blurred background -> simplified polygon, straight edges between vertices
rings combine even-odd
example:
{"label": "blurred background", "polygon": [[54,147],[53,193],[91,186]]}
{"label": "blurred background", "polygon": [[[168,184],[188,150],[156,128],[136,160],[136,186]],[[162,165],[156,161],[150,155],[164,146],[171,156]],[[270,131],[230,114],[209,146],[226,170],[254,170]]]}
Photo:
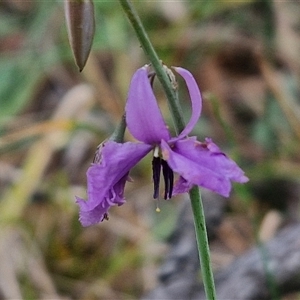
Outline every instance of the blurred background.
{"label": "blurred background", "polygon": [[[155,213],[156,202],[152,199],[151,154],[130,173],[135,182],[126,184],[126,205],[110,209],[110,219],[96,226],[84,228],[79,223],[75,195],[86,197],[86,171],[92,161],[97,145],[110,135],[121,118],[131,77],[135,70],[148,62],[129,23],[117,1],[95,1],[96,31],[91,53],[85,69],[79,74],[69,46],[62,1],[33,1],[1,0],[0,5],[0,299],[137,299],[157,286],[157,271],[170,247],[167,242],[176,225],[181,197],[160,203],[161,213]],[[199,84],[204,100],[202,117],[193,133],[201,140],[210,136],[230,156],[238,162],[251,180],[248,185],[235,185],[230,199],[221,199],[226,207],[219,221],[215,241],[211,246],[213,266],[216,271],[224,267],[261,241],[271,240],[281,228],[299,220],[300,130],[299,84],[300,74],[300,2],[280,1],[191,1],[138,1],[134,2],[152,42],[163,62],[169,66],[181,66],[191,71]],[[189,100],[183,82],[179,81],[181,103],[187,121],[189,116]],[[163,92],[157,83],[156,93],[167,122],[172,126]],[[293,299],[300,299],[296,292]]]}

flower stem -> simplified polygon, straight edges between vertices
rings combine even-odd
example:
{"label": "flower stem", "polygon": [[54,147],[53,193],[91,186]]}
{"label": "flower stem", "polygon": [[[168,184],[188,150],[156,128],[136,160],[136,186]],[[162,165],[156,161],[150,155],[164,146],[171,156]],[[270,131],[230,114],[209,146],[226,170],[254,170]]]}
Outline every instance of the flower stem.
{"label": "flower stem", "polygon": [[125,142],[124,141],[124,136],[126,128],[126,118],[125,113],[124,113],[120,122],[117,127],[116,127],[114,131],[109,139],[116,142],[121,143]]}
{"label": "flower stem", "polygon": [[192,209],[194,217],[194,222],[197,242],[199,255],[200,259],[201,269],[203,282],[207,299],[212,300],[216,299],[216,295],[213,274],[211,264],[209,248],[205,218],[202,200],[200,191],[198,186],[194,186],[189,193],[191,201]]}
{"label": "flower stem", "polygon": [[162,85],[167,97],[169,106],[173,120],[176,132],[178,134],[183,130],[185,126],[175,90],[171,83],[169,78],[162,66],[162,63],[157,54],[148,36],[138,15],[135,9],[132,5],[130,1],[126,0],[119,0],[120,3],[130,22],[133,27],[141,45],[144,51],[151,63],[155,71],[158,78]]}
{"label": "flower stem", "polygon": [[[177,134],[179,134],[185,127],[184,121],[181,114],[181,110],[174,87],[172,85],[168,76],[163,68],[162,64],[156,52],[151,43],[139,17],[136,11],[129,0],[118,0],[132,25],[144,51],[151,63],[163,87],[167,97],[169,106]],[[200,191],[198,187],[193,187],[190,192],[190,196],[193,213],[199,256],[202,267],[201,268],[206,295],[208,300],[215,300],[216,296],[213,275],[210,261],[210,257],[207,233],[204,214],[203,206]]]}

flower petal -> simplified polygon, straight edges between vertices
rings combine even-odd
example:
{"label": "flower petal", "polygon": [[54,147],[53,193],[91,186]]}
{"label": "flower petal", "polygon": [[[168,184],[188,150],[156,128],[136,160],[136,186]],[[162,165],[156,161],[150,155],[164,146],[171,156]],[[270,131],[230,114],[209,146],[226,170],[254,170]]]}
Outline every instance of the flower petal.
{"label": "flower petal", "polygon": [[187,181],[181,176],[179,176],[179,177],[175,183],[175,185],[173,191],[173,196],[184,193],[189,192],[189,191],[193,186],[193,184]]}
{"label": "flower petal", "polygon": [[[193,160],[187,155],[183,155],[177,152],[176,145],[173,151],[165,141],[162,141],[161,144],[163,159],[165,159],[172,170],[180,175],[184,180],[180,180],[175,183],[174,194],[178,191],[182,190],[186,191],[193,185],[198,185],[213,191],[222,195],[228,198],[231,188],[231,184],[229,178],[225,176],[217,170],[204,166]],[[180,186],[184,184],[184,186]]]}
{"label": "flower petal", "polygon": [[[97,206],[91,210],[87,211],[82,209],[79,214],[79,219],[82,225],[86,227],[102,221],[107,217],[108,209],[112,206],[117,205],[119,206],[125,203],[124,194],[124,189],[128,176],[128,172],[123,178],[117,182],[109,192],[110,194],[110,198],[106,199],[108,201],[103,201]],[[76,196],[77,202],[81,207],[86,201]]]}
{"label": "flower petal", "polygon": [[222,152],[216,144],[211,141],[213,140],[206,138],[204,143],[198,142],[194,136],[190,138],[184,139],[176,142],[174,149],[175,152],[182,155],[198,164],[224,176],[233,181],[241,183],[245,183],[249,180],[244,174],[244,173],[233,160],[230,159],[226,154]]}
{"label": "flower petal", "polygon": [[[139,143],[130,143],[130,142],[122,144],[111,141],[102,144],[99,163],[93,163],[87,171],[88,191],[87,189],[88,198],[87,202],[80,198],[77,198],[77,203],[80,207],[80,220],[83,226],[87,226],[96,222],[102,221],[110,206],[123,204],[124,202],[123,192],[126,180],[128,177],[129,170],[151,150],[151,146]],[[88,219],[89,215],[91,219],[89,223]]]}
{"label": "flower petal", "polygon": [[161,113],[148,78],[148,67],[144,66],[136,71],[132,78],[128,94],[128,97],[125,109],[126,113],[126,123],[131,134],[138,140],[148,144],[159,143],[161,139],[169,140],[170,135]]}
{"label": "flower petal", "polygon": [[182,76],[186,83],[189,93],[191,101],[192,107],[192,114],[190,119],[188,123],[184,129],[175,140],[177,140],[186,136],[190,133],[198,121],[199,118],[201,113],[202,107],[202,99],[200,91],[196,82],[192,74],[188,71],[187,70],[180,67],[173,67],[177,73],[178,73]]}

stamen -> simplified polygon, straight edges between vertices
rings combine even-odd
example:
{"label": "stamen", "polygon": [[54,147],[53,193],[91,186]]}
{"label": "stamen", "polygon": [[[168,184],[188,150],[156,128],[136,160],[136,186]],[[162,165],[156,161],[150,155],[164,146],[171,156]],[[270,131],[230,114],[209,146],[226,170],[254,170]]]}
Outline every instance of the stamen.
{"label": "stamen", "polygon": [[161,159],[160,154],[160,150],[158,146],[157,145],[154,149],[153,153],[152,168],[153,172],[154,192],[153,197],[154,199],[158,199],[159,195],[159,191],[160,177],[161,169],[162,167],[162,171],[164,179],[165,186],[164,199],[166,200],[171,198],[172,196],[174,180],[174,173],[165,160]]}
{"label": "stamen", "polygon": [[167,167],[168,167],[168,166],[165,160],[162,160],[162,167],[164,180],[165,186],[164,199],[166,200],[168,196],[169,186],[169,179],[168,181],[169,175],[169,171]]}
{"label": "stamen", "polygon": [[166,161],[162,159],[161,162],[163,173],[164,180],[165,184],[165,188],[164,199],[166,200],[171,198],[172,197],[174,178],[174,174],[172,170],[169,166]]}
{"label": "stamen", "polygon": [[155,157],[155,149],[154,151],[154,156],[152,162],[153,179],[154,187],[154,191],[153,198],[156,199],[158,198],[159,194],[160,175],[161,169],[161,160],[159,157]]}
{"label": "stamen", "polygon": [[168,199],[172,198],[173,189],[174,183],[174,173],[172,169],[168,166],[170,171],[169,173],[169,177],[170,185],[169,190]]}

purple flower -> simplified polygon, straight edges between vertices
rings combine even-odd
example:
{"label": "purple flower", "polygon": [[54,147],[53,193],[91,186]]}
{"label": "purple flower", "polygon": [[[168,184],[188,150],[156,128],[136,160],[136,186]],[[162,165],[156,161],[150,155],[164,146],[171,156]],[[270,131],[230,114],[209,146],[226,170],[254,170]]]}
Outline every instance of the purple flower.
{"label": "purple flower", "polygon": [[[130,85],[126,107],[126,123],[130,132],[139,142],[118,143],[113,141],[106,141],[98,151],[96,156],[96,160],[87,171],[88,191],[88,201],[77,197],[77,202],[80,207],[80,221],[83,226],[88,226],[108,218],[108,209],[115,205],[121,205],[125,202],[124,195],[125,182],[129,179],[129,170],[153,149],[153,159],[152,163],[154,187],[154,198],[159,198],[159,189],[160,175],[162,171],[165,186],[164,198],[168,199],[177,194],[189,191],[192,186],[196,185],[206,188],[228,198],[231,188],[231,181],[243,183],[248,181],[248,179],[234,161],[226,156],[211,139],[206,138],[204,142],[197,141],[196,137],[187,137],[194,127],[200,116],[202,105],[201,95],[195,80],[189,71],[178,67],[174,68],[177,73],[182,76],[186,83],[192,104],[192,115],[186,127],[177,137],[172,137],[165,123],[159,108],[148,77],[149,67],[146,65],[135,72]],[[179,175],[178,180],[173,185],[174,179],[173,171]]]}

